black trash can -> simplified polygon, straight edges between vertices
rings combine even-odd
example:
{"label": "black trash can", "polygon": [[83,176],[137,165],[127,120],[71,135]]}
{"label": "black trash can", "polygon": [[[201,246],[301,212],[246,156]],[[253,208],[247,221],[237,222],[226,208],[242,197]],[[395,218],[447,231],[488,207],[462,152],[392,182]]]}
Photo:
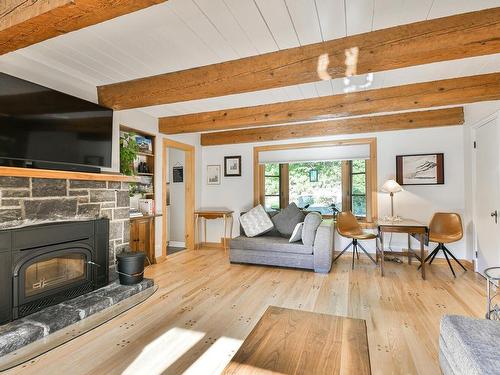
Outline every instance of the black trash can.
{"label": "black trash can", "polygon": [[117,260],[117,269],[119,276],[120,284],[125,285],[131,285],[139,283],[143,280],[144,268],[144,264],[146,256],[143,252],[122,252],[116,256]]}

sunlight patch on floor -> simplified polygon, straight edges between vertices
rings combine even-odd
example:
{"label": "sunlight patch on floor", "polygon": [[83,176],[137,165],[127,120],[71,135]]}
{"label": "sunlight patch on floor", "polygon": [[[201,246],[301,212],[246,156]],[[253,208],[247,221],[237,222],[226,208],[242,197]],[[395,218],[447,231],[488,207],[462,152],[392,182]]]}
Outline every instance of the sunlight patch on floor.
{"label": "sunlight patch on floor", "polygon": [[224,337],[220,337],[217,341],[196,360],[184,373],[186,375],[200,375],[198,374],[213,375],[220,374],[224,369],[241,345],[243,341],[232,338]]}
{"label": "sunlight patch on floor", "polygon": [[146,374],[150,375],[161,374],[178,359],[200,341],[205,335],[205,333],[196,331],[179,328],[176,327],[171,329],[146,346],[141,353],[127,368],[122,374],[127,375]]}

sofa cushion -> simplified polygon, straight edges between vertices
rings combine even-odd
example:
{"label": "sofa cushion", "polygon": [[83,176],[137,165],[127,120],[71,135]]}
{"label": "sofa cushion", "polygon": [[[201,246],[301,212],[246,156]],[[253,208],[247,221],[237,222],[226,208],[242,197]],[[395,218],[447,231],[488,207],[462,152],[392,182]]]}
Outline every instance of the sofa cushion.
{"label": "sofa cushion", "polygon": [[283,237],[290,238],[297,224],[304,221],[304,213],[297,207],[295,203],[291,203],[284,209],[279,213],[272,217],[273,224]]}
{"label": "sofa cushion", "polygon": [[258,205],[240,217],[240,222],[242,226],[247,237],[254,237],[264,233],[273,229],[273,223],[268,215],[265,211],[262,205]]}
{"label": "sofa cushion", "polygon": [[322,221],[322,215],[316,212],[311,212],[307,214],[304,220],[304,225],[302,231],[302,241],[305,245],[309,246],[313,246],[316,234],[316,232]]}
{"label": "sofa cushion", "polygon": [[455,374],[468,374],[473,375],[498,373],[500,366],[500,357],[496,345],[500,339],[500,322],[481,319],[476,319],[462,316],[446,315],[441,319],[440,340],[440,350],[450,367],[452,367]]}
{"label": "sofa cushion", "polygon": [[[281,236],[281,235],[274,226],[274,224],[273,223],[273,228],[270,230],[262,234],[262,236]],[[271,211],[266,211],[266,212],[270,218],[279,213],[279,211],[275,210]],[[240,234],[244,236],[245,232],[241,224],[241,219],[240,222]],[[240,217],[246,213],[248,212],[246,211],[240,213]]]}
{"label": "sofa cushion", "polygon": [[289,240],[290,243],[300,241],[302,238],[302,230],[304,222],[297,224]]}
{"label": "sofa cushion", "polygon": [[239,237],[232,239],[230,245],[231,249],[237,249],[265,251],[302,254],[312,254],[313,250],[312,246],[306,246],[300,242],[289,243],[287,238],[279,237],[262,236],[250,238],[243,236],[239,236]]}

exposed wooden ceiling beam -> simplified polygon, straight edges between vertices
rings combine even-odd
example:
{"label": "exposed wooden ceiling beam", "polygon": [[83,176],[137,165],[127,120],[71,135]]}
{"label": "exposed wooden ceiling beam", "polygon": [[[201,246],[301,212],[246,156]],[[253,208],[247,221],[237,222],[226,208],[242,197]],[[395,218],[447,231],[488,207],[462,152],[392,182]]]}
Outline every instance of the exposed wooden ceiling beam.
{"label": "exposed wooden ceiling beam", "polygon": [[426,111],[410,112],[375,116],[333,120],[311,123],[276,126],[217,132],[201,134],[201,146],[207,146],[283,140],[287,139],[349,134],[401,130],[460,125],[464,123],[464,113],[462,107],[451,108]]}
{"label": "exposed wooden ceiling beam", "polygon": [[111,1],[95,0],[40,0],[36,1],[30,0],[2,0],[0,7],[0,55],[67,33],[121,16],[165,1],[167,0],[115,0]]}
{"label": "exposed wooden ceiling beam", "polygon": [[421,83],[377,89],[323,97],[264,105],[160,118],[159,123],[159,130],[166,134],[201,132],[267,126],[267,125],[355,116],[384,112],[389,112],[445,106],[500,99],[500,73],[488,74]]}
{"label": "exposed wooden ceiling beam", "polygon": [[[346,76],[346,50],[357,47],[358,51],[356,74],[382,71],[436,62],[490,54],[500,52],[500,7],[410,24],[324,42],[197,68],[164,74],[98,87],[99,103],[117,109],[125,109],[241,93],[318,81],[327,78],[337,78]],[[321,61],[324,65],[325,69],[321,69]]]}

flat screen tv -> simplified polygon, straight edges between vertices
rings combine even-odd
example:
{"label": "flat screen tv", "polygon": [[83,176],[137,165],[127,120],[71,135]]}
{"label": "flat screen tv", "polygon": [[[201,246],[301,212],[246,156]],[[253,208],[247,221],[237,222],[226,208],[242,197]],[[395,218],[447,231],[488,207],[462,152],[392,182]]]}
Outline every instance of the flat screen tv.
{"label": "flat screen tv", "polygon": [[0,165],[54,169],[100,171],[99,167],[111,167],[113,111],[93,103],[32,83],[0,72]]}

